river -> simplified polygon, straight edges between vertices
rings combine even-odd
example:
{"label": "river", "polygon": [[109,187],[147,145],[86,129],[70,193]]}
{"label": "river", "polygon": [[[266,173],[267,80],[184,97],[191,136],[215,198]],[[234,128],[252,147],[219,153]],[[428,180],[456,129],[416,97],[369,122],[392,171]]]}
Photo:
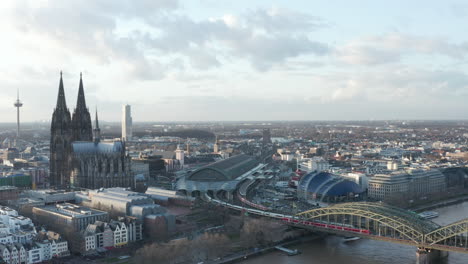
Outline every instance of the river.
{"label": "river", "polygon": [[[416,248],[411,246],[396,244],[388,242],[363,239],[345,243],[342,237],[334,236],[328,236],[328,237],[310,242],[306,244],[291,246],[288,248],[301,250],[302,254],[294,256],[287,256],[283,253],[275,252],[253,258],[240,262],[246,264],[262,263],[273,264],[375,264],[414,264],[416,261]],[[432,210],[440,213],[438,217],[431,220],[441,225],[446,225],[468,217],[468,202],[449,206]],[[468,264],[468,254],[449,252],[449,257],[438,262],[444,264]]]}

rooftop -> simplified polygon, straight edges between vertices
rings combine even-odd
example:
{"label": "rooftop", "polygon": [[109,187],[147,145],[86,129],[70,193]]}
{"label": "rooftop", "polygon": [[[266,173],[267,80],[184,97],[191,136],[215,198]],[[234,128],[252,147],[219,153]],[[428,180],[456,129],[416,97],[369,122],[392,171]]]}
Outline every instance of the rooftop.
{"label": "rooftop", "polygon": [[0,186],[0,191],[15,190],[19,189],[18,188],[14,186]]}
{"label": "rooftop", "polygon": [[188,180],[199,181],[222,181],[233,180],[240,176],[249,171],[260,163],[253,157],[245,154],[241,154],[230,158],[213,163],[203,167],[196,170],[188,176]]}
{"label": "rooftop", "polygon": [[87,216],[96,215],[107,214],[106,212],[88,208],[88,207],[79,206],[74,204],[66,203],[62,203],[64,204],[59,204],[42,207],[39,207],[39,209],[67,216],[74,218],[89,217]]}
{"label": "rooftop", "polygon": [[97,143],[91,142],[76,142],[72,143],[73,152],[79,154],[94,154],[98,153],[102,154],[117,153],[123,151],[124,147],[123,143],[120,141],[116,141],[112,142],[101,142]]}

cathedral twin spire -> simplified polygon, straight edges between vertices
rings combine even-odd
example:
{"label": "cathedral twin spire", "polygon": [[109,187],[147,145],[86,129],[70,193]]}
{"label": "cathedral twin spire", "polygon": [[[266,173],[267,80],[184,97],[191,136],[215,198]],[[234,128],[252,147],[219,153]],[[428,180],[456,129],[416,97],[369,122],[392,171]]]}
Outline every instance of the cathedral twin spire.
{"label": "cathedral twin spire", "polygon": [[[72,179],[72,171],[74,170],[73,149],[73,142],[82,141],[93,142],[93,132],[91,118],[89,111],[86,105],[82,76],[80,75],[77,103],[72,116],[67,108],[62,75],[62,72],[60,72],[59,88],[56,109],[55,107],[52,118],[51,129],[50,154],[50,174],[49,179],[50,185],[60,189],[75,184]],[[100,137],[100,132],[97,119],[97,112],[96,114],[95,143],[99,143]]]}
{"label": "cathedral twin spire", "polygon": [[[57,111],[58,119],[66,118],[64,119],[71,119],[71,141],[93,141],[93,133],[91,117],[88,109],[86,105],[83,82],[82,78],[82,74],[80,72],[80,77],[78,93],[77,102],[76,107],[71,118],[66,105],[65,95],[63,81],[62,76],[62,72],[60,72],[60,77],[59,90],[56,109],[54,115],[55,117]],[[59,116],[63,117],[62,118],[58,117]],[[65,116],[68,115],[68,118]]]}
{"label": "cathedral twin spire", "polygon": [[79,91],[78,92],[77,102],[76,109],[81,109],[79,110],[85,109],[87,110],[85,98],[84,93],[83,82],[82,77],[82,73],[80,73]]}
{"label": "cathedral twin spire", "polygon": [[52,119],[51,129],[52,137],[55,135],[63,135],[63,137],[67,137],[70,133],[71,125],[71,116],[66,104],[64,88],[62,76],[62,72],[60,72],[59,91],[58,93],[57,104],[53,114]]}
{"label": "cathedral twin spire", "polygon": [[59,90],[57,102],[57,104],[56,108],[61,109],[67,109],[66,104],[64,89],[63,85],[62,72],[60,72]]}
{"label": "cathedral twin spire", "polygon": [[80,78],[78,94],[76,107],[73,113],[72,120],[72,124],[73,136],[72,134],[73,141],[93,141],[92,124],[91,117],[85,102],[84,90],[83,85],[82,75],[80,72]]}

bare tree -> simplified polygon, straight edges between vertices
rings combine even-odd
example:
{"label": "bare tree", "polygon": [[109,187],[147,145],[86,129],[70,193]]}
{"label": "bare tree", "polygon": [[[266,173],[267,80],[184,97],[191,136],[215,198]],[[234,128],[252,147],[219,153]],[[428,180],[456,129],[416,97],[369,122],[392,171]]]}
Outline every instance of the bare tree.
{"label": "bare tree", "polygon": [[244,247],[249,247],[266,245],[283,239],[283,235],[284,225],[269,220],[261,219],[247,219],[244,223],[240,233],[241,243]]}
{"label": "bare tree", "polygon": [[180,239],[166,243],[156,243],[143,247],[136,252],[136,263],[166,263],[170,264],[187,263],[192,263],[214,258],[226,254],[230,240],[224,234],[204,234],[191,241],[187,239]]}

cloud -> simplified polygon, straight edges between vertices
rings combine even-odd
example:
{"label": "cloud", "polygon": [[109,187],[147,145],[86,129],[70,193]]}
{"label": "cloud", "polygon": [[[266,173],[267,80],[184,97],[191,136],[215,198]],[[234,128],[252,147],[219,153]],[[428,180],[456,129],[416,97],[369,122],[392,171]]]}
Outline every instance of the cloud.
{"label": "cloud", "polygon": [[[302,13],[284,12],[280,8],[273,11],[260,9],[247,14],[238,16],[229,14],[222,17],[196,21],[186,16],[162,16],[151,23],[158,26],[159,33],[155,36],[148,35],[146,39],[148,46],[166,53],[187,55],[192,66],[203,69],[204,68],[219,67],[221,64],[220,59],[215,59],[214,54],[218,54],[224,59],[231,60],[241,58],[247,60],[255,68],[261,71],[269,70],[272,66],[283,64],[289,59],[304,55],[326,55],[330,50],[328,45],[310,38],[310,31],[321,26],[310,21],[311,17]],[[200,65],[200,57],[192,57],[194,48],[205,51],[204,58],[209,58]]]}
{"label": "cloud", "polygon": [[191,63],[191,66],[195,68],[196,69],[202,70],[206,70],[215,67],[219,67],[222,65],[221,64],[218,60],[215,55],[215,52],[209,52],[207,49],[197,48],[194,47],[187,50],[186,53]]}
{"label": "cloud", "polygon": [[272,65],[285,63],[284,62],[288,59],[308,54],[312,54],[320,56],[327,54],[329,50],[328,46],[320,42],[312,41],[307,37],[303,36],[298,37],[278,36],[271,37],[259,36],[252,36],[250,39],[240,42],[233,43],[236,53],[242,56],[250,58],[254,67],[260,70],[268,70]]}
{"label": "cloud", "polygon": [[380,36],[376,36],[361,38],[351,41],[344,45],[336,48],[334,55],[340,60],[348,64],[365,65],[375,65],[401,62],[404,57],[408,57],[416,55],[424,55],[431,56],[438,55],[457,60],[464,59],[468,53],[468,42],[456,43],[451,43],[443,38],[419,36],[397,33],[390,33]]}
{"label": "cloud", "polygon": [[134,35],[121,36],[117,33],[119,20],[141,19],[145,20],[158,15],[162,12],[175,9],[178,5],[178,1],[163,0],[143,1],[119,0],[114,1],[96,0],[85,4],[78,1],[70,1],[50,0],[39,5],[34,1],[18,1],[13,9],[12,19],[16,27],[20,29],[26,34],[36,33],[44,37],[54,40],[57,44],[70,52],[71,56],[84,55],[92,58],[97,62],[103,65],[118,62],[125,64],[126,72],[139,79],[159,79],[164,76],[160,72],[162,68],[160,63],[147,57],[144,50],[139,47],[138,34]]}
{"label": "cloud", "polygon": [[173,65],[165,60],[171,56],[176,57],[195,70],[207,70],[221,67],[227,62],[233,63],[240,59],[247,61],[257,70],[266,71],[276,65],[284,65],[289,59],[305,55],[323,55],[331,51],[327,44],[311,39],[311,32],[325,26],[324,22],[318,18],[304,13],[281,8],[258,9],[238,15],[226,14],[219,17],[196,20],[180,13],[178,1],[166,0],[149,0],[141,1],[121,0],[111,1],[99,0],[84,4],[78,1],[70,1],[52,0],[41,3],[23,0],[16,3],[13,9],[13,19],[15,26],[26,34],[35,34],[53,41],[59,46],[68,51],[69,56],[83,55],[93,59],[97,63],[104,66],[111,63],[121,63],[123,71],[131,77],[140,80],[157,80],[165,77]]}
{"label": "cloud", "polygon": [[468,98],[468,75],[462,71],[450,70],[430,70],[405,66],[401,65],[396,66],[388,66],[374,70],[356,73],[340,72],[332,73],[321,76],[314,77],[314,85],[322,87],[328,92],[320,95],[319,97],[322,102],[335,103],[350,101],[366,103],[371,102],[392,102],[396,105],[400,106],[402,104],[409,103],[423,107],[427,107],[427,102],[438,103],[451,102],[456,98]]}
{"label": "cloud", "polygon": [[248,13],[246,16],[247,23],[251,26],[273,33],[280,33],[285,32],[290,34],[297,33],[301,33],[309,31],[313,31],[327,27],[329,26],[323,19],[306,13],[299,12],[284,8],[273,7],[269,9],[257,9]]}
{"label": "cloud", "polygon": [[[78,85],[79,71],[84,71],[86,93],[90,105],[103,105],[103,118],[118,120],[121,102],[134,104],[136,120],[156,120],[289,119],[337,119],[379,117],[389,117],[387,111],[415,112],[420,117],[424,110],[432,115],[443,112],[450,116],[449,108],[458,114],[468,98],[467,90],[466,58],[468,42],[450,40],[426,31],[418,35],[403,33],[389,33],[374,36],[370,35],[379,25],[346,34],[326,21],[306,11],[278,7],[266,8],[250,5],[240,11],[223,13],[229,9],[216,1],[218,8],[200,11],[208,5],[203,1],[196,7],[181,4],[174,0],[98,0],[89,2],[52,0],[46,1],[31,1],[19,0],[0,7],[0,19],[4,36],[0,49],[3,65],[0,69],[1,88],[6,102],[13,100],[18,86],[25,101],[24,116],[30,120],[49,118],[56,100],[59,71],[64,70],[64,78],[69,107],[73,109]],[[7,112],[14,112],[11,102],[3,108]],[[211,17],[202,17],[209,12]]]}

